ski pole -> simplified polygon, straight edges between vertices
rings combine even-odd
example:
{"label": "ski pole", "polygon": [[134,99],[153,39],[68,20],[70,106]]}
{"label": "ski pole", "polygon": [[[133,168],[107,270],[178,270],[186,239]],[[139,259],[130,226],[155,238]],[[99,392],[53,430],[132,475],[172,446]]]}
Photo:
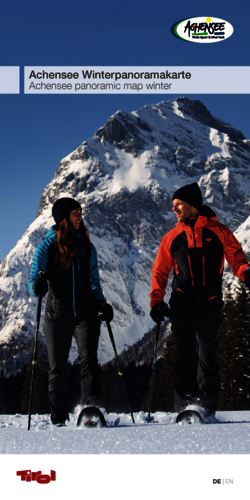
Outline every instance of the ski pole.
{"label": "ski pole", "polygon": [[[35,341],[33,354],[32,369],[31,387],[30,392],[29,410],[28,425],[28,430],[30,430],[31,413],[32,405],[33,394],[34,382],[34,377],[35,369],[37,358],[38,338],[39,334],[39,329],[41,310],[42,298],[40,295],[38,299],[37,314],[36,322]],[[46,275],[41,271],[39,273],[41,277]]]}
{"label": "ski pole", "polygon": [[110,338],[115,356],[116,361],[118,370],[118,373],[121,378],[123,389],[131,417],[134,424],[135,422],[134,417],[132,412],[131,409],[129,401],[127,392],[123,378],[123,374],[121,370],[118,356],[115,344],[114,338],[111,327],[109,322],[106,322]]}
{"label": "ski pole", "polygon": [[152,372],[151,385],[150,392],[149,405],[148,416],[145,418],[144,419],[145,421],[150,422],[153,420],[153,417],[150,417],[151,407],[152,398],[153,392],[154,378],[156,365],[156,361],[157,347],[159,338],[160,328],[161,323],[157,323],[156,332],[155,343],[153,360],[152,367]]}

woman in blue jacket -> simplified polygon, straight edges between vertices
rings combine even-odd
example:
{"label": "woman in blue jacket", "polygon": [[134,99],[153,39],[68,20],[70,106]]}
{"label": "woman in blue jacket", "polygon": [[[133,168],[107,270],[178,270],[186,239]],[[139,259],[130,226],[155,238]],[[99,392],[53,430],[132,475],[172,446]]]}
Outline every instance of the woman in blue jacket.
{"label": "woman in blue jacket", "polygon": [[[29,288],[32,294],[38,297],[47,295],[45,310],[45,321],[43,325],[43,329],[48,352],[50,369],[49,374],[49,397],[52,423],[57,426],[64,425],[69,418],[67,404],[67,364],[73,335],[77,344],[81,366],[81,400],[83,404],[97,404],[99,390],[98,377],[98,365],[97,352],[100,333],[100,320],[111,322],[113,318],[113,307],[106,302],[100,284],[97,262],[97,255],[95,247],[90,241],[88,231],[83,222],[81,214],[81,205],[75,200],[71,198],[60,198],[53,205],[52,212],[56,225],[52,226],[34,253],[29,284]],[[46,272],[44,280],[39,274],[40,271]]]}

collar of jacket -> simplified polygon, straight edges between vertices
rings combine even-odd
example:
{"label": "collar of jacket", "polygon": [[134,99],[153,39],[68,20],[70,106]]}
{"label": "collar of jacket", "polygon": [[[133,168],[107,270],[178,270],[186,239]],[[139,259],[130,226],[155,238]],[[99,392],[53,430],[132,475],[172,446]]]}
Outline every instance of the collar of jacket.
{"label": "collar of jacket", "polygon": [[[199,215],[193,229],[195,230],[199,229],[203,227],[210,221],[217,221],[217,216],[210,218]],[[185,230],[189,229],[192,230],[192,228],[187,224],[184,223],[186,222],[177,222],[177,227],[181,227],[185,228]]]}

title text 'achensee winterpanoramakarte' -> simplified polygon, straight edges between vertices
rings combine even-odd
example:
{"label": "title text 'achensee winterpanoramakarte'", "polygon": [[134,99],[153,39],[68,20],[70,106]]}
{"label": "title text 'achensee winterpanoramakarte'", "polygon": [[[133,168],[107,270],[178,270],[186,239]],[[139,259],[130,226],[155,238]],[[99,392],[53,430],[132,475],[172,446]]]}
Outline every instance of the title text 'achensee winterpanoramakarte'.
{"label": "title text 'achensee winterpanoramakarte'", "polygon": [[[160,72],[111,72],[88,70],[82,70],[82,79],[113,79],[116,81],[120,79],[186,79],[190,79],[192,75],[190,72],[181,71],[179,72],[170,72],[167,70]],[[42,71],[36,73],[33,69],[29,75],[29,79],[33,78],[38,79],[79,79],[81,75],[77,72],[52,72]]]}

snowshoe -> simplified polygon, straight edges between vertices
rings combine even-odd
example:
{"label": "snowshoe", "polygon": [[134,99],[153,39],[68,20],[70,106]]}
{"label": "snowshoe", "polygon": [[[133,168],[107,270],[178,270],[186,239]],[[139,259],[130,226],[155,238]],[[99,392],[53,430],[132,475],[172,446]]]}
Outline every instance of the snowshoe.
{"label": "snowshoe", "polygon": [[93,406],[89,406],[82,409],[78,417],[77,422],[77,427],[83,426],[90,427],[102,427],[106,426],[106,422],[105,418],[103,414],[99,409],[99,408]]}
{"label": "snowshoe", "polygon": [[144,423],[153,423],[154,421],[154,417],[149,415],[146,417],[145,415],[142,419]]}
{"label": "snowshoe", "polygon": [[203,420],[201,416],[197,411],[191,410],[183,410],[177,415],[176,419],[176,423],[179,424],[186,424],[203,423]]}

